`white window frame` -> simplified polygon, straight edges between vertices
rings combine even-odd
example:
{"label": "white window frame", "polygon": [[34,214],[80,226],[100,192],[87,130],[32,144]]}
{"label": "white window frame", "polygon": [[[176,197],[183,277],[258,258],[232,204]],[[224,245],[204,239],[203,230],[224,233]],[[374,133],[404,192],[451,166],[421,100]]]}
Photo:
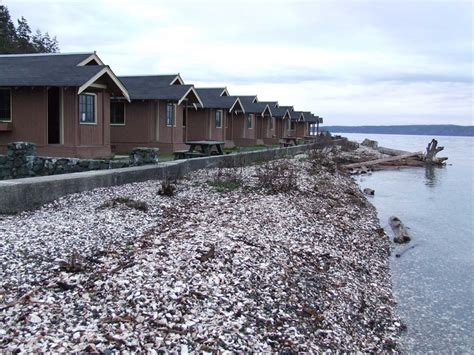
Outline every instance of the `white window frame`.
{"label": "white window frame", "polygon": [[[216,110],[215,113],[215,128],[222,128],[223,126],[223,111],[221,110]],[[218,127],[217,122],[217,114],[220,113],[220,124]]]}
{"label": "white window frame", "polygon": [[13,114],[12,105],[12,92],[11,88],[0,88],[0,90],[2,90],[9,91],[10,95],[10,117],[9,119],[3,118],[0,117],[0,122],[5,123],[11,123],[12,121]]}
{"label": "white window frame", "polygon": [[[125,126],[126,124],[126,105],[124,101],[111,101],[111,105],[113,103],[118,103],[123,104],[124,115],[124,119],[123,123],[112,123],[112,114],[110,116],[110,125],[113,126]],[[112,113],[112,109],[111,111],[110,109],[110,113]]]}
{"label": "white window frame", "polygon": [[[172,103],[167,103],[165,109],[165,121],[166,127],[175,127],[176,123],[176,105]],[[171,124],[168,124],[168,107],[172,107],[173,109],[173,115]]]}
{"label": "white window frame", "polygon": [[272,130],[274,129],[275,125],[274,117],[270,117],[269,122],[269,129]]}
{"label": "white window frame", "polygon": [[94,93],[84,92],[79,95],[79,98],[81,95],[92,96],[94,97],[94,122],[82,122],[81,119],[81,114],[80,109],[81,111],[80,102],[79,103],[79,124],[84,125],[97,125],[97,94]]}
{"label": "white window frame", "polygon": [[256,115],[250,113],[250,114],[247,115],[247,129],[253,129],[254,116]]}

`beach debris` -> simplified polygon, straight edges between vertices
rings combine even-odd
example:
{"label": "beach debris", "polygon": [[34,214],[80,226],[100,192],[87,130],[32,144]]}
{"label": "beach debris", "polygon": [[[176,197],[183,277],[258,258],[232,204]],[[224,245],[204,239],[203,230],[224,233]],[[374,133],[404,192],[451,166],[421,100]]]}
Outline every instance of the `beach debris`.
{"label": "beach debris", "polygon": [[412,249],[419,245],[420,244],[416,244],[414,245],[413,245],[404,249],[404,250],[396,254],[395,256],[398,258],[400,257],[407,252],[407,251]]}
{"label": "beach debris", "polygon": [[365,195],[374,196],[375,194],[375,190],[374,190],[370,188],[365,188],[364,187],[363,192]]}
{"label": "beach debris", "polygon": [[[242,185],[222,193],[205,182],[217,173],[217,169],[195,171],[179,182],[173,199],[157,194],[162,182],[155,180],[106,188],[65,196],[36,210],[3,217],[0,222],[0,352],[84,352],[107,353],[130,352],[265,352],[312,353],[337,351],[379,353],[397,349],[400,327],[396,312],[389,271],[390,241],[382,236],[376,210],[366,199],[352,178],[335,170],[333,164],[323,164],[316,170],[309,159],[282,159],[276,178],[291,182],[291,189],[268,192],[266,188],[258,188],[265,176],[258,176],[255,165],[242,167]],[[146,202],[147,213],[118,202],[111,208],[97,208],[119,196]],[[351,159],[350,153],[333,151],[327,159],[343,154],[344,159]],[[63,268],[58,267],[59,260],[64,260]],[[366,154],[358,149],[351,154]]]}
{"label": "beach debris", "polygon": [[438,148],[438,142],[436,139],[432,139],[432,140],[428,145],[426,149],[426,153],[424,154],[423,159],[426,164],[430,164],[439,165],[443,164],[448,158],[446,157],[436,157],[436,156],[440,151],[444,150],[444,147],[440,146]]}
{"label": "beach debris", "polygon": [[389,216],[389,224],[393,231],[395,235],[394,240],[395,243],[403,244],[404,243],[408,243],[411,239],[408,233],[407,229],[399,218],[395,216],[391,216],[390,218]]}

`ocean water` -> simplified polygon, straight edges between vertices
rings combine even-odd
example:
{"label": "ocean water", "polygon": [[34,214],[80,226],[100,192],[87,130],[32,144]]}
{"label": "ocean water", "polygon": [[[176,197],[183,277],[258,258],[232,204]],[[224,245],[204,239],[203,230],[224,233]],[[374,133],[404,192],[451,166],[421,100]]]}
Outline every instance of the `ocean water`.
{"label": "ocean water", "polygon": [[[474,353],[474,234],[473,229],[474,213],[473,209],[474,177],[474,137],[447,137],[353,134],[340,134],[360,143],[365,138],[377,140],[380,146],[410,151],[424,151],[430,140],[435,137],[445,149],[437,155],[449,157],[446,167],[420,168],[409,168],[376,172],[369,175],[354,177],[362,189],[368,187],[375,190],[375,196],[369,198],[377,209],[381,225],[392,238],[393,234],[388,224],[388,218],[393,215],[399,217],[409,229],[412,240],[407,246],[396,246],[391,258],[391,272],[398,313],[407,328],[401,339],[401,349],[405,352],[438,352]],[[399,259],[394,255],[412,246]]]}

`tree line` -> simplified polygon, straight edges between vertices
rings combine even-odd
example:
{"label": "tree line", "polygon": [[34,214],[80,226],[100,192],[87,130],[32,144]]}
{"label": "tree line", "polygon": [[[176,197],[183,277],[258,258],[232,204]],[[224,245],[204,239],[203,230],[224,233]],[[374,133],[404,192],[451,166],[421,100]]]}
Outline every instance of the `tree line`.
{"label": "tree line", "polygon": [[48,32],[42,33],[38,28],[33,34],[26,19],[23,17],[17,20],[17,27],[13,22],[7,7],[4,5],[0,5],[0,54],[13,54],[36,53],[55,53],[60,51],[56,37],[51,37]]}

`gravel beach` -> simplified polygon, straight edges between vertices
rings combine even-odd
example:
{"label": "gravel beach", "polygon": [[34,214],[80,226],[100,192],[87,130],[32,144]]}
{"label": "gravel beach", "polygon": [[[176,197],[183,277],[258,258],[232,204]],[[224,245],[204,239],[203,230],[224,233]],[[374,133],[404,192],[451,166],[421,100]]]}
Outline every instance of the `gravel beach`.
{"label": "gravel beach", "polygon": [[[161,350],[173,352],[262,351],[315,351],[330,350],[376,352],[396,350],[401,325],[395,314],[389,270],[390,241],[379,225],[375,210],[350,177],[337,171],[333,161],[315,153],[255,166],[204,170],[192,173],[177,182],[174,196],[160,195],[161,181],[149,181],[67,196],[37,210],[12,216],[0,216],[0,348],[4,351],[81,351],[100,352],[122,350],[134,351]],[[365,147],[345,155],[359,158],[368,154]]]}

